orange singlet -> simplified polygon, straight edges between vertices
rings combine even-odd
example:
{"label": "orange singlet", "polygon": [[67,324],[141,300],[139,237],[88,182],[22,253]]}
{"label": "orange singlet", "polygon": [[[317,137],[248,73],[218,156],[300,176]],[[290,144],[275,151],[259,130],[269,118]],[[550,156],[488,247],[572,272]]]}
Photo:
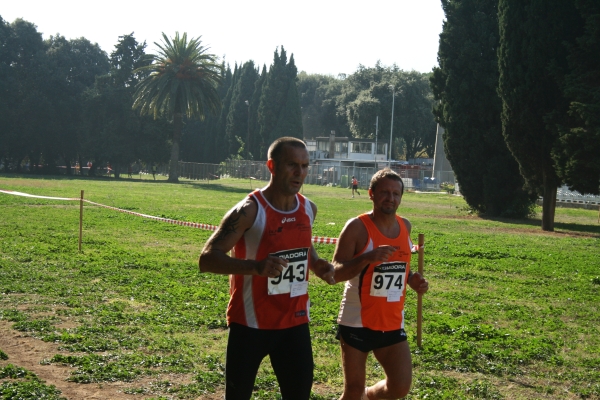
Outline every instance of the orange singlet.
{"label": "orange singlet", "polygon": [[286,258],[289,264],[276,279],[251,275],[230,275],[230,300],[227,312],[227,324],[236,323],[259,329],[283,329],[309,322],[309,301],[307,289],[309,270],[309,255],[312,237],[313,211],[309,201],[300,194],[296,195],[296,209],[286,212],[275,209],[265,198],[261,190],[257,190],[248,195],[257,203],[258,209],[256,218],[252,226],[235,245],[232,252],[233,257],[240,259],[262,260],[270,255]]}
{"label": "orange singlet", "polygon": [[383,245],[394,245],[397,249],[387,262],[370,264],[358,275],[346,282],[345,289],[338,317],[338,323],[349,327],[366,328],[378,331],[390,331],[404,328],[404,303],[410,266],[412,244],[409,237],[407,229],[402,218],[396,215],[396,219],[400,227],[400,232],[398,237],[392,239],[386,237],[380,232],[367,214],[363,214],[358,217],[365,226],[368,232],[368,240],[366,245],[356,256],[372,250]]}

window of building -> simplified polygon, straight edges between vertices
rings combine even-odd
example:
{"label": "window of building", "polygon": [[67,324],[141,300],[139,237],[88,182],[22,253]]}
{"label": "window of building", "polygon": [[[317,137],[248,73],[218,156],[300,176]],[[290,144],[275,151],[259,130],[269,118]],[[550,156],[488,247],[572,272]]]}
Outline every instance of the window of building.
{"label": "window of building", "polygon": [[354,153],[361,153],[372,154],[372,149],[373,143],[368,143],[354,142],[352,143],[351,152]]}
{"label": "window of building", "polygon": [[323,141],[318,141],[317,144],[317,149],[320,151],[329,151],[329,142]]}
{"label": "window of building", "polygon": [[346,142],[336,142],[335,145],[335,152],[338,153],[347,154],[348,152],[348,143]]}

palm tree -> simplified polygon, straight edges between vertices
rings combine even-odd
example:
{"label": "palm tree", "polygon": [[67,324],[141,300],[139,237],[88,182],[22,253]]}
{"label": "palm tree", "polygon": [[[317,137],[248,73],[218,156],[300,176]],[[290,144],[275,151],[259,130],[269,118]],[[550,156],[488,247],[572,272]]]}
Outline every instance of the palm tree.
{"label": "palm tree", "polygon": [[208,49],[201,45],[200,37],[191,39],[188,43],[186,32],[181,37],[177,31],[172,41],[163,33],[164,44],[154,43],[160,50],[157,55],[149,55],[152,63],[136,70],[136,72],[150,72],[147,76],[136,85],[133,108],[139,109],[141,115],[151,115],[155,118],[164,117],[173,121],[173,127],[172,148],[168,182],[178,182],[179,145],[183,126],[183,117],[204,119],[208,110],[215,115],[220,111],[221,101],[216,88],[220,80],[222,66],[216,63],[217,59],[214,55],[206,53]]}

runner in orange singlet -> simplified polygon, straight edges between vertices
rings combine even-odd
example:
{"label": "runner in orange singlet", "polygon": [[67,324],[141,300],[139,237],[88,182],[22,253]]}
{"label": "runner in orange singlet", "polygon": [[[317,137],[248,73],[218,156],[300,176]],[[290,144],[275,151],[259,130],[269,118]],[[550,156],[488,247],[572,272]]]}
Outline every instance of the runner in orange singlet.
{"label": "runner in orange singlet", "polygon": [[[271,173],[271,180],[265,188],[255,191],[231,209],[225,216],[218,229],[207,242],[199,260],[200,271],[230,275],[230,300],[227,312],[229,331],[226,359],[226,400],[250,399],[258,369],[264,357],[269,355],[284,400],[308,400],[311,392],[314,368],[308,323],[309,319],[309,302],[307,290],[309,271],[333,285],[333,265],[319,258],[312,244],[312,226],[317,210],[315,205],[299,193],[308,170],[309,156],[305,144],[299,139],[284,137],[275,141],[269,148],[267,165]],[[232,249],[231,256],[226,255]]]}
{"label": "runner in orange singlet", "polygon": [[[334,254],[335,278],[336,282],[347,281],[338,318],[339,327],[337,336],[341,344],[344,378],[344,391],[340,400],[377,399],[395,399],[405,397],[410,389],[412,378],[412,367],[410,351],[404,329],[404,303],[407,285],[419,293],[428,292],[428,282],[418,273],[410,272],[411,248],[410,232],[411,228],[409,221],[396,215],[404,190],[403,182],[398,174],[387,168],[376,173],[370,181],[369,196],[373,203],[373,211],[348,221],[341,234]],[[384,369],[387,378],[369,387],[365,387],[367,355],[371,351]]]}

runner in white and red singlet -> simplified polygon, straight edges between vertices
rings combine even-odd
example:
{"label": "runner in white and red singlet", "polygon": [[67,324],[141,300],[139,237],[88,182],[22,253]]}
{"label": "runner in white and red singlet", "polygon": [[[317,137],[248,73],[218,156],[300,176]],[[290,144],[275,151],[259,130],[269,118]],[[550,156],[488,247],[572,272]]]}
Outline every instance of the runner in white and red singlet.
{"label": "runner in white and red singlet", "polygon": [[[410,272],[411,250],[412,244],[410,238],[411,225],[408,220],[396,215],[403,193],[404,186],[400,176],[388,168],[375,173],[370,182],[369,195],[373,203],[372,211],[349,220],[342,231],[334,254],[335,278],[336,282],[347,281],[338,317],[338,338],[341,344],[344,378],[344,391],[340,400],[366,400],[403,398],[409,393],[412,379],[412,367],[410,351],[404,329],[404,303],[407,285],[419,293],[428,292],[428,282],[418,273]],[[387,378],[365,388],[367,355],[372,352],[383,368]]]}
{"label": "runner in white and red singlet", "polygon": [[[284,137],[275,141],[269,148],[267,165],[271,173],[271,180],[265,188],[252,192],[227,213],[217,230],[207,242],[199,260],[200,271],[230,275],[230,300],[227,312],[229,331],[225,368],[226,388],[225,398],[229,400],[250,399],[258,369],[263,358],[268,354],[284,400],[308,400],[310,395],[314,368],[309,328],[309,300],[307,291],[309,270],[330,284],[334,284],[333,265],[319,258],[312,244],[312,227],[317,210],[312,202],[299,193],[308,171],[309,156],[304,142],[296,138]],[[231,256],[226,255],[231,250]]]}

